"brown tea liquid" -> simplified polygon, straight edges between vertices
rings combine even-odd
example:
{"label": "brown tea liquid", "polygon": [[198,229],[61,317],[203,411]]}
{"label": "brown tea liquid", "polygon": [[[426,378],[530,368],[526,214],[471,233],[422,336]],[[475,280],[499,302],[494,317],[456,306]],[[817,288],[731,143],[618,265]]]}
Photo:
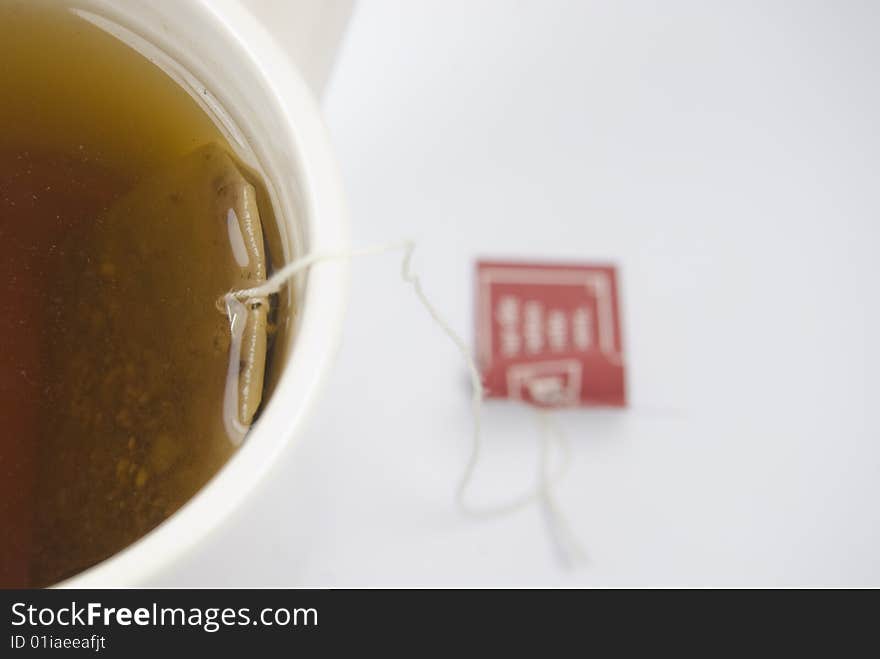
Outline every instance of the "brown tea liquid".
{"label": "brown tea liquid", "polygon": [[[235,451],[221,419],[230,340],[213,302],[226,284],[210,280],[200,264],[216,258],[227,228],[214,241],[195,231],[178,231],[172,224],[177,191],[167,181],[181,161],[204,144],[229,148],[213,120],[186,91],[141,54],[71,12],[29,1],[0,0],[0,479],[0,587],[49,585],[108,557],[149,531],[190,498]],[[153,180],[170,187],[156,208],[168,209],[165,228],[154,232],[149,211],[119,215],[135,189],[150,189]],[[129,252],[122,251],[120,235],[133,236]],[[163,281],[163,274],[181,279],[179,287]],[[187,288],[188,279],[201,283],[202,288]]]}

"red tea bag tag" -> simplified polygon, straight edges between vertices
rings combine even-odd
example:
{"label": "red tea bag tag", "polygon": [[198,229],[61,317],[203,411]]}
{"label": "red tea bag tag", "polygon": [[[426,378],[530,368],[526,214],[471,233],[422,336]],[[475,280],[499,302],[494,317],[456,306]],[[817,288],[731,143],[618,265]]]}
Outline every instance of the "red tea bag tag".
{"label": "red tea bag tag", "polygon": [[559,265],[481,261],[477,263],[476,320],[477,356],[486,394],[490,397],[520,400],[542,407],[558,407],[584,405],[625,406],[625,378],[618,306],[617,276],[614,267],[591,265]]}

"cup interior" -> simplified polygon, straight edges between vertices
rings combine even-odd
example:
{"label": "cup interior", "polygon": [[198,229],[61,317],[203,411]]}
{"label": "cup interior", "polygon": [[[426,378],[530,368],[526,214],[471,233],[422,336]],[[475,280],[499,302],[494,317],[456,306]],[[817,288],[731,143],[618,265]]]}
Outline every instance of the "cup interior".
{"label": "cup interior", "polygon": [[[288,58],[246,8],[234,0],[156,2],[149,0],[74,0],[67,3],[70,10],[111,33],[152,60],[185,88],[218,122],[241,161],[259,173],[276,221],[263,229],[274,267],[311,251],[341,251],[349,245],[340,181],[317,106],[308,88]],[[347,266],[344,261],[326,261],[308,270],[278,295],[279,330],[268,374],[263,408],[240,450],[189,502],[143,538],[99,564],[58,585],[84,587],[148,584],[164,567],[200,543],[236,509],[272,467],[280,453],[300,429],[334,353],[342,321],[347,284]]]}

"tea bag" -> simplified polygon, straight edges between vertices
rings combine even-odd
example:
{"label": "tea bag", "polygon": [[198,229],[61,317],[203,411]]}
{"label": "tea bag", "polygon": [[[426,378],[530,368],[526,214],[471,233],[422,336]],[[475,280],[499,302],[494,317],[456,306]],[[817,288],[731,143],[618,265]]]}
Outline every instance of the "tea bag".
{"label": "tea bag", "polygon": [[[174,315],[175,324],[183,324],[192,340],[187,349],[196,353],[212,342],[222,344],[222,334],[232,332],[229,373],[237,373],[236,402],[225,412],[232,417],[238,430],[229,437],[236,444],[253,419],[261,400],[266,351],[266,300],[252,301],[243,309],[237,309],[233,322],[241,326],[229,328],[227,319],[213,309],[213,302],[227,290],[258,285],[267,278],[262,229],[253,186],[245,179],[228,154],[218,146],[211,144],[197,150],[166,171],[140,185],[111,209],[103,220],[105,228],[98,272],[112,285],[132,286],[129,297],[133,299],[159,294],[169,304],[182,304],[190,307]],[[170,254],[168,245],[182,242],[193,246],[192,254],[182,249]],[[137,268],[132,272],[132,262],[118,263],[127,254],[138,254]],[[179,325],[168,332],[178,334]],[[136,289],[151,288],[150,293]]]}
{"label": "tea bag", "polygon": [[[118,285],[123,277],[132,288],[131,298],[160,294],[170,305],[180,301],[191,308],[176,315],[176,323],[186,324],[186,332],[192,339],[188,351],[198,352],[213,339],[217,344],[222,333],[230,331],[227,320],[211,308],[213,303],[225,290],[256,286],[267,278],[262,230],[254,187],[247,182],[228,154],[213,143],[198,149],[171,168],[139,186],[111,209],[103,220],[107,228],[99,268],[109,281]],[[266,349],[266,307],[265,300],[234,310],[229,375],[237,375],[235,387],[237,401],[230,401],[225,413],[230,440],[239,444],[261,401]],[[123,273],[133,265],[114,261],[131,253],[139,254],[140,271]],[[180,249],[171,255],[168,246],[173,242],[193,245],[192,254]],[[152,289],[151,293],[135,290],[142,287]],[[177,334],[181,328],[175,327],[168,332]]]}
{"label": "tea bag", "polygon": [[88,239],[79,238],[63,266],[76,283],[77,304],[64,303],[47,309],[48,318],[64,332],[48,354],[49,368],[58,375],[50,393],[59,411],[46,420],[40,450],[41,483],[53,483],[39,507],[40,551],[34,570],[40,582],[50,583],[110,555],[141,536],[183,504],[219,469],[243,438],[260,405],[267,348],[267,298],[238,301],[228,314],[219,312],[214,303],[229,290],[256,286],[266,280],[266,260],[255,190],[222,147],[207,144],[139,184],[87,227]]}

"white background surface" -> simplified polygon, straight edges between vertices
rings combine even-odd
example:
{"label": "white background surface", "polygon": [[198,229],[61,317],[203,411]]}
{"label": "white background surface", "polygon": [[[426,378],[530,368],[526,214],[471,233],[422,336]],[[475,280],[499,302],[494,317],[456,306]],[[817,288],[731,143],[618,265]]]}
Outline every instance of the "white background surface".
{"label": "white background surface", "polygon": [[[590,563],[572,573],[559,568],[537,508],[492,521],[475,522],[458,516],[451,497],[467,456],[469,422],[466,380],[458,357],[399,280],[396,255],[355,262],[351,307],[337,364],[307,432],[280,462],[272,478],[208,544],[158,580],[169,585],[617,585],[880,584],[880,312],[878,306],[880,215],[880,94],[878,78],[880,11],[870,2],[408,2],[365,1],[357,6],[324,103],[350,197],[355,244],[365,245],[412,236],[421,242],[415,261],[427,291],[457,329],[470,336],[473,262],[476,256],[614,260],[620,267],[631,407],[623,412],[571,411],[558,416],[573,442],[576,460],[557,497],[590,554]],[[538,433],[530,409],[490,402],[486,410],[487,447],[473,496],[487,503],[525,490],[533,482]]]}

